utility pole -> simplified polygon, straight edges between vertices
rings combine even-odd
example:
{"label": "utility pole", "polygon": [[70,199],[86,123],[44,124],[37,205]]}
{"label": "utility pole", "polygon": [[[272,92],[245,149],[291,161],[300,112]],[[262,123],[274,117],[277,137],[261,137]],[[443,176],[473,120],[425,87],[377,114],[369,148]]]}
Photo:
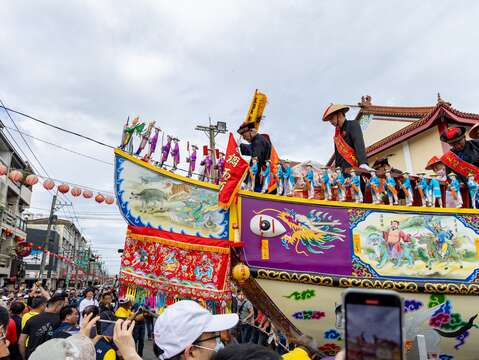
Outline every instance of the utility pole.
{"label": "utility pole", "polygon": [[[74,244],[74,248],[73,265],[75,268],[75,279],[74,286],[76,290],[78,287],[78,275],[79,261],[77,260],[79,256],[79,238],[78,234],[75,238]],[[78,261],[78,263],[75,262]]]}
{"label": "utility pole", "polygon": [[[57,198],[58,190],[53,197],[52,200],[50,212],[48,220],[47,231],[46,237],[44,241],[42,257],[40,267],[38,278],[39,281],[42,281],[44,270],[45,272],[45,267],[47,252],[49,248],[49,243],[51,232],[51,228],[53,224],[55,217],[55,211],[60,209],[64,206],[68,206],[72,204],[64,203],[57,203]],[[51,275],[51,266],[49,272]]]}
{"label": "utility pole", "polygon": [[211,125],[211,117],[209,117],[209,126],[197,125],[194,130],[202,131],[206,134],[209,140],[209,148],[213,151],[212,162],[212,171],[210,176],[211,178],[211,182],[214,182],[216,175],[216,157],[215,138],[219,133],[227,133],[226,122],[219,122],[215,125]]}
{"label": "utility pole", "polygon": [[47,253],[49,246],[49,242],[51,230],[51,228],[53,221],[57,198],[57,194],[55,194],[52,199],[51,207],[48,221],[46,238],[45,238],[43,246],[43,251],[42,256],[39,273],[39,281],[41,282],[43,278],[43,274],[45,269],[45,265]]}

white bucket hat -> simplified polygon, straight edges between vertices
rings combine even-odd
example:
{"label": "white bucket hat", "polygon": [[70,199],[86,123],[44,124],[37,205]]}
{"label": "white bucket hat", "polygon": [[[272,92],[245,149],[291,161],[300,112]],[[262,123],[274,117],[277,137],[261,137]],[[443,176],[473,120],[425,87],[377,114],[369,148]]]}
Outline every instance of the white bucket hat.
{"label": "white bucket hat", "polygon": [[167,307],[157,320],[154,327],[155,343],[162,352],[160,359],[168,359],[182,352],[205,332],[217,332],[230,329],[236,325],[239,319],[237,314],[228,314],[214,315],[194,301],[188,300],[182,300]]}

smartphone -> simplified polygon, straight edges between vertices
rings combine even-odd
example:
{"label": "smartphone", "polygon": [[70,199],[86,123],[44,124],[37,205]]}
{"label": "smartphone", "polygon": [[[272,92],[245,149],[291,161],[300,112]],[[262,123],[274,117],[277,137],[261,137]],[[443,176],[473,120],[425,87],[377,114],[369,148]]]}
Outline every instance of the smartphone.
{"label": "smartphone", "polygon": [[403,301],[399,294],[393,291],[349,289],[343,293],[343,302],[345,329],[346,360],[361,359],[365,358],[391,360],[405,360],[403,338]]}
{"label": "smartphone", "polygon": [[97,321],[96,326],[96,333],[99,335],[107,336],[109,337],[113,337],[114,331],[115,321],[105,320],[101,320],[101,319]]}

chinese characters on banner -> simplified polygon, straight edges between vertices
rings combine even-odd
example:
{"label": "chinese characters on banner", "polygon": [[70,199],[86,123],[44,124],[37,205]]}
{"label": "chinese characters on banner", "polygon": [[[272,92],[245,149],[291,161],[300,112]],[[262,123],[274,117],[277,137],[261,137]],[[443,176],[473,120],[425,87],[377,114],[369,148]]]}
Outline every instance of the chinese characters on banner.
{"label": "chinese characters on banner", "polygon": [[238,147],[236,142],[232,133],[230,133],[226,153],[225,167],[224,172],[219,184],[218,205],[223,208],[229,208],[237,193],[240,187],[247,169],[248,169],[248,164],[241,156],[238,151]]}

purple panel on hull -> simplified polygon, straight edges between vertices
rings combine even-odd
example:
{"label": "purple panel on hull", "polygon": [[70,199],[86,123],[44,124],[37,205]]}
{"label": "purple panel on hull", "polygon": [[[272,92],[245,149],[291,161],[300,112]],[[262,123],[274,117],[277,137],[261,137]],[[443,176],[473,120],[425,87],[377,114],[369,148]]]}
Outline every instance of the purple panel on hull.
{"label": "purple panel on hull", "polygon": [[242,197],[241,202],[241,239],[244,244],[243,254],[245,262],[252,267],[341,275],[351,275],[352,271],[351,256],[351,233],[349,225],[347,209],[332,207],[289,203]]}

